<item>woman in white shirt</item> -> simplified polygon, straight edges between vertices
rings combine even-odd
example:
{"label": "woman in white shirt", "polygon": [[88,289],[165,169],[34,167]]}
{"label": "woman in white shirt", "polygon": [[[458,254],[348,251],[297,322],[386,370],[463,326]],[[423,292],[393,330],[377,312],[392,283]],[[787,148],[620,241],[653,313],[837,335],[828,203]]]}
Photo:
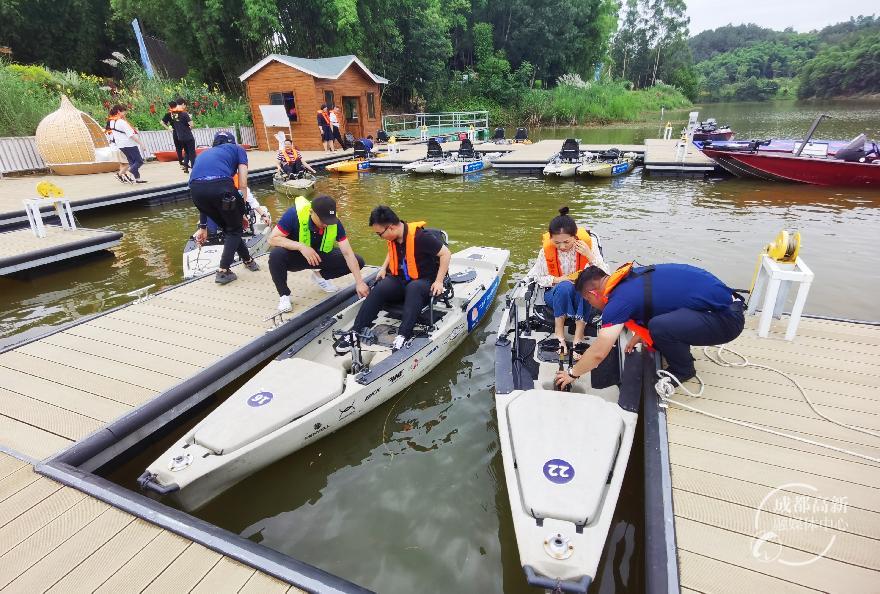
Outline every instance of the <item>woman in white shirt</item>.
{"label": "woman in white shirt", "polygon": [[[545,302],[553,311],[555,323],[555,334],[564,353],[566,349],[565,324],[567,319],[571,318],[575,320],[574,346],[584,342],[586,322],[591,312],[591,307],[575,289],[574,282],[581,271],[589,265],[593,265],[607,271],[607,265],[587,230],[579,228],[574,219],[568,215],[569,208],[565,206],[559,209],[560,215],[551,220],[548,231],[543,235],[543,245],[533,266],[526,276],[536,280],[538,285],[546,288],[544,295]],[[580,354],[575,352],[575,360],[579,359]]]}
{"label": "woman in white shirt", "polygon": [[338,107],[334,107],[329,114],[333,138],[333,142],[337,142],[342,150],[346,148],[340,132],[340,119],[342,115],[341,109]]}
{"label": "woman in white shirt", "polygon": [[[126,108],[122,105],[116,105],[111,108],[106,126],[106,130],[110,138],[110,143],[121,151],[127,159],[127,164],[121,164],[117,176],[120,181],[128,183],[147,183],[141,179],[139,170],[144,162],[140,148],[144,148],[137,131],[125,118]],[[129,172],[134,179],[128,176]]]}

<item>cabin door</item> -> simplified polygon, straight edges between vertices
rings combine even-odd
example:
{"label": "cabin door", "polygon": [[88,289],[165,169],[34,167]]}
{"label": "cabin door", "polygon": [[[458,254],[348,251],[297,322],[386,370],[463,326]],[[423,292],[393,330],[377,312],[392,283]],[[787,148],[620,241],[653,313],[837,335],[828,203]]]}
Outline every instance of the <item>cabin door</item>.
{"label": "cabin door", "polygon": [[343,97],[343,112],[345,120],[345,131],[352,133],[356,139],[365,137],[363,129],[363,125],[361,115],[360,97]]}

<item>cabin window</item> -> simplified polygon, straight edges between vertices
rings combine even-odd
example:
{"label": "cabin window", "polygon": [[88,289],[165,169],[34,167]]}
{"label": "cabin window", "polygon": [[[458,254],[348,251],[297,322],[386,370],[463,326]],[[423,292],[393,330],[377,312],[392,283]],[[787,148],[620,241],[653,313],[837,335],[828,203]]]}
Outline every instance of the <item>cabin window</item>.
{"label": "cabin window", "polygon": [[370,120],[376,119],[375,102],[375,98],[374,93],[367,93],[366,98],[367,98],[368,116]]}
{"label": "cabin window", "polygon": [[343,109],[346,122],[351,123],[357,123],[359,119],[358,99],[355,97],[343,97]]}
{"label": "cabin window", "polygon": [[334,98],[334,92],[331,90],[324,90],[324,102],[327,106],[329,110],[336,106],[335,105]]}
{"label": "cabin window", "polygon": [[294,122],[298,122],[298,112],[297,112],[295,96],[293,92],[273,92],[269,94],[270,105],[284,105],[289,121]]}

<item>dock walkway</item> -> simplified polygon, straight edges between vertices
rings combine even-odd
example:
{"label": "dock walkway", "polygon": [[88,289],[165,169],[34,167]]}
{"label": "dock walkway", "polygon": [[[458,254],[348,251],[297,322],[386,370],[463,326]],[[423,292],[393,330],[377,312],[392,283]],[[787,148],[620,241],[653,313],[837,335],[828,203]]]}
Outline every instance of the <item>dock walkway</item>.
{"label": "dock walkway", "polygon": [[94,252],[111,248],[119,244],[123,234],[119,232],[103,229],[78,228],[74,230],[65,230],[56,225],[44,225],[46,236],[41,238],[36,237],[30,227],[11,231],[0,232],[0,275],[6,275]]}
{"label": "dock walkway", "polygon": [[694,175],[701,176],[715,171],[716,165],[714,161],[708,157],[691,142],[682,150],[678,148],[679,141],[675,139],[670,140],[656,139],[646,139],[644,149],[644,167],[649,174],[670,175]]}
{"label": "dock walkway", "polygon": [[73,592],[151,592],[234,593],[249,594],[302,592],[297,588],[109,505],[81,492],[35,473],[31,464],[0,451],[0,592],[50,592],[67,594]]}
{"label": "dock walkway", "polygon": [[[670,404],[667,416],[676,535],[681,586],[683,592],[877,592],[880,585],[880,464],[706,416]],[[770,338],[757,338],[754,318],[747,318],[747,330],[729,346],[755,363],[775,367],[797,379],[821,412],[843,422],[880,432],[880,326],[803,318],[794,342],[785,342],[783,322],[776,322]],[[707,384],[702,398],[691,398],[678,393],[672,398],[714,414],[754,424],[880,458],[880,439],[824,421],[811,410],[795,387],[782,376],[767,370],[722,368],[705,359],[701,350],[694,349],[698,373]],[[694,392],[699,388],[693,380],[685,385]]]}
{"label": "dock walkway", "polygon": [[[493,163],[493,167],[500,169],[521,172],[540,172],[561,149],[563,140],[557,139],[539,141],[528,145],[515,145],[522,148],[496,159]],[[623,152],[633,152],[639,154],[645,153],[645,146],[637,144],[582,144],[580,146],[581,151],[600,152],[615,148]]]}

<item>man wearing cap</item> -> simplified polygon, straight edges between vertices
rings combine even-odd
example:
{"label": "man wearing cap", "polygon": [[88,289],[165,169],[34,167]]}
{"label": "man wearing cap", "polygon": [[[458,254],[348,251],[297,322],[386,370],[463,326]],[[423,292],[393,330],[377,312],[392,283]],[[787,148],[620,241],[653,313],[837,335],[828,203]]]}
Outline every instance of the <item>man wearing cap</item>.
{"label": "man wearing cap", "polygon": [[[220,131],[215,135],[212,148],[203,152],[191,170],[189,185],[193,202],[200,212],[199,228],[194,237],[201,246],[207,239],[207,221],[209,217],[223,228],[225,239],[219,267],[215,276],[215,283],[226,284],[238,278],[230,269],[236,251],[247,270],[256,271],[260,268],[252,258],[242,237],[245,208],[243,195],[247,195],[247,183],[248,161],[245,150],[237,144],[234,135],[227,131]],[[233,178],[238,175],[239,185],[237,189]]]}
{"label": "man wearing cap", "polygon": [[269,269],[279,295],[279,311],[291,310],[290,290],[287,284],[287,271],[313,270],[312,280],[326,292],[335,292],[336,288],[328,281],[350,273],[355,277],[357,294],[363,298],[369,293],[369,289],[363,280],[360,269],[364,266],[364,259],[353,252],[342,224],[336,216],[336,201],[327,195],[320,195],[310,201],[301,196],[295,199],[294,206],[286,211],[278,221],[269,238],[269,244],[272,248],[269,257]]}

